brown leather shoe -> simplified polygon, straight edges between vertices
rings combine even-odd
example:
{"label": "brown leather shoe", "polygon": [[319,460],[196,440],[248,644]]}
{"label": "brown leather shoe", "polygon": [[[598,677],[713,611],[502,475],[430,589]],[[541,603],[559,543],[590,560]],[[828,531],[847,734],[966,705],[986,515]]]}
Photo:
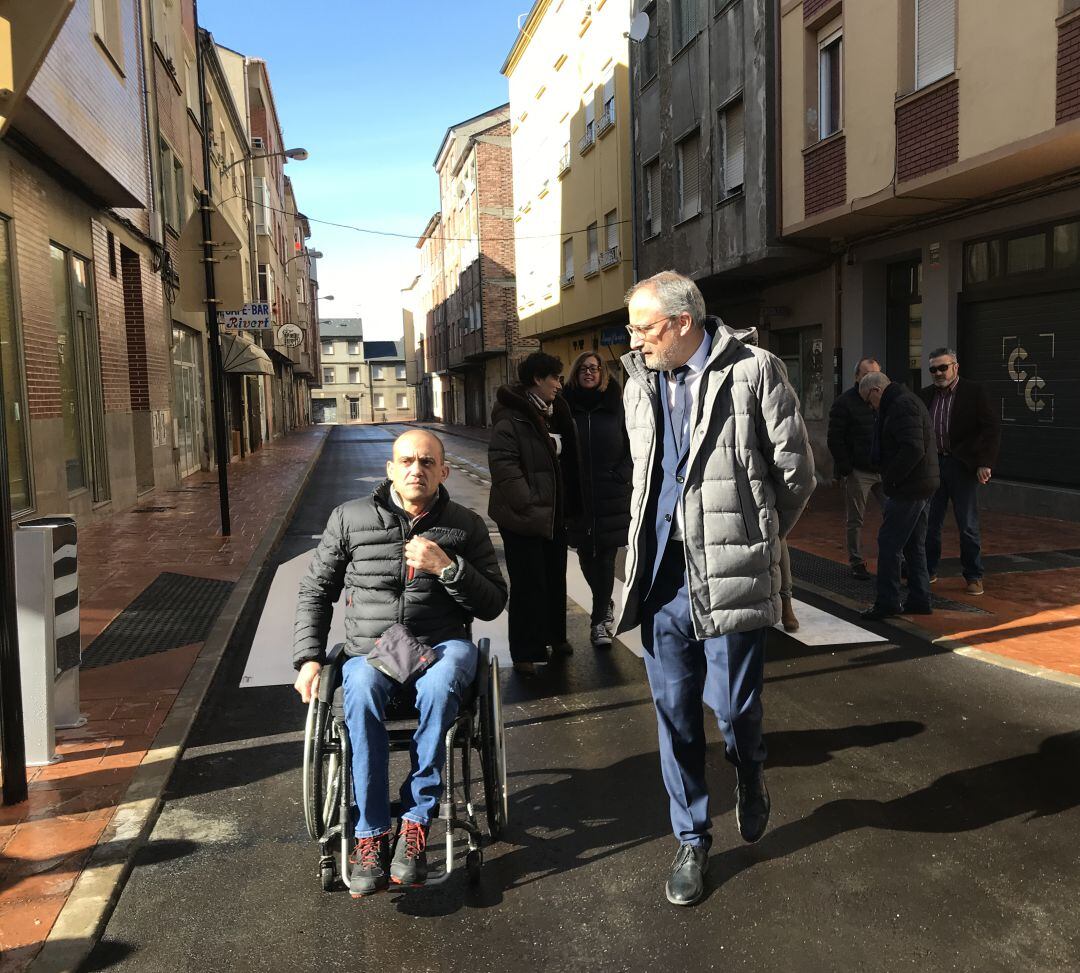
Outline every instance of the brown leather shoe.
{"label": "brown leather shoe", "polygon": [[968,582],[965,589],[966,594],[978,596],[984,594],[984,587],[982,579],[977,579]]}
{"label": "brown leather shoe", "polygon": [[800,625],[794,613],[791,598],[782,596],[782,614],[781,619],[783,628],[787,633],[798,631]]}

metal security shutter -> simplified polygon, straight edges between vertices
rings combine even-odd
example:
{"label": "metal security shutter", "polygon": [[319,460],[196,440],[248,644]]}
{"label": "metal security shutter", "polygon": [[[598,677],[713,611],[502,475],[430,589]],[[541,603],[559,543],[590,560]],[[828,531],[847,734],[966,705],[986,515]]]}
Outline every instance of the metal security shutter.
{"label": "metal security shutter", "polygon": [[679,143],[678,148],[679,203],[678,219],[683,220],[700,212],[700,136],[696,133]]}
{"label": "metal security shutter", "polygon": [[743,102],[740,100],[727,108],[723,113],[724,156],[723,161],[724,191],[728,194],[736,192],[744,184],[744,144]]}
{"label": "metal security shutter", "polygon": [[990,395],[992,406],[1001,418],[1002,442],[994,477],[1080,488],[1080,337],[1080,289],[963,304],[959,354],[961,377],[984,383]]}
{"label": "metal security shutter", "polygon": [[916,0],[916,87],[921,88],[949,74],[954,70],[955,56],[955,29],[956,21],[955,0]]}

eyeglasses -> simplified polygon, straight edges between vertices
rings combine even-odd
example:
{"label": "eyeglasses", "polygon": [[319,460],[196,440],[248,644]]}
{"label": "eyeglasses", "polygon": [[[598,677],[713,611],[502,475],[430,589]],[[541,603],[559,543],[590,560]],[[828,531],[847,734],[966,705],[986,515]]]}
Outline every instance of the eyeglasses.
{"label": "eyeglasses", "polygon": [[647,333],[652,328],[658,324],[674,321],[674,316],[667,316],[655,320],[643,326],[636,326],[628,324],[625,327],[628,333],[633,337],[640,337]]}
{"label": "eyeglasses", "polygon": [[598,374],[601,372],[601,367],[594,365],[583,365],[578,368],[579,373]]}
{"label": "eyeglasses", "polygon": [[931,374],[945,373],[951,367],[957,363],[955,362],[949,362],[944,364],[933,366],[928,366],[928,369]]}

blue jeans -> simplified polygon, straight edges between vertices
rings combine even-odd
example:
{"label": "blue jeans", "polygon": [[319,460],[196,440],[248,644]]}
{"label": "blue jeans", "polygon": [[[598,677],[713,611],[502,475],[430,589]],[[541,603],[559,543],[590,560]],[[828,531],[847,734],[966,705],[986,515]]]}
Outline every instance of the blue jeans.
{"label": "blue jeans", "polygon": [[941,557],[941,535],[948,504],[951,498],[960,539],[960,548],[963,576],[969,582],[982,579],[984,573],[981,558],[981,544],[977,501],[978,481],[976,475],[952,455],[939,454],[940,487],[931,499],[926,542],[926,557],[929,574],[935,574]]}
{"label": "blue jeans", "polygon": [[641,631],[646,669],[656,710],[662,774],[669,797],[669,809],[673,831],[678,841],[708,848],[711,842],[707,787],[705,778],[706,746],[702,701],[714,711],[725,741],[727,758],[742,766],[763,762],[767,754],[762,733],[762,692],[766,628],[700,640],[693,634],[682,541],[670,541],[644,609]]}
{"label": "blue jeans", "polygon": [[886,498],[883,508],[883,519],[878,535],[878,561],[876,605],[891,612],[897,612],[901,609],[900,594],[900,559],[902,553],[906,563],[908,583],[908,603],[912,606],[930,606],[929,574],[926,555],[927,514],[928,503],[925,499],[911,501]]}
{"label": "blue jeans", "polygon": [[[416,707],[420,715],[411,750],[411,769],[399,792],[404,817],[426,827],[438,803],[442,786],[441,773],[445,756],[445,735],[458,713],[460,702],[476,675],[478,651],[468,640],[450,640],[433,647],[437,659],[416,681]],[[357,810],[356,838],[368,837],[390,831],[389,768],[389,743],[384,717],[388,701],[403,687],[358,656],[348,659],[343,666],[344,708],[352,751],[353,788]]]}

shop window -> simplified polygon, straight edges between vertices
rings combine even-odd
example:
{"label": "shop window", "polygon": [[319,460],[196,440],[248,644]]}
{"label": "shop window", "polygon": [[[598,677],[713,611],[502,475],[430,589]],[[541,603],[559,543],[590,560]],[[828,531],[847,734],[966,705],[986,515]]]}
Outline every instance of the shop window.
{"label": "shop window", "polygon": [[770,334],[770,350],[785,363],[790,383],[799,397],[803,416],[809,420],[821,420],[824,416],[824,358],[822,328],[820,324],[805,328],[787,329]]}
{"label": "shop window", "polygon": [[1076,268],[1080,263],[1080,221],[1055,227],[1053,231],[1053,265],[1055,269]]}
{"label": "shop window", "polygon": [[4,412],[8,465],[8,483],[12,514],[18,514],[33,507],[29,457],[29,424],[26,408],[24,380],[20,350],[21,345],[14,303],[14,281],[10,256],[7,220],[0,218],[0,372],[3,388],[2,405]]}
{"label": "shop window", "polygon": [[1006,257],[1007,261],[1007,274],[1012,275],[1042,270],[1046,269],[1046,232],[1041,233],[1010,239],[1007,243]]}
{"label": "shop window", "polygon": [[965,262],[964,266],[965,284],[973,284],[982,283],[1000,276],[1002,272],[1001,243],[998,239],[968,244],[965,249]]}

